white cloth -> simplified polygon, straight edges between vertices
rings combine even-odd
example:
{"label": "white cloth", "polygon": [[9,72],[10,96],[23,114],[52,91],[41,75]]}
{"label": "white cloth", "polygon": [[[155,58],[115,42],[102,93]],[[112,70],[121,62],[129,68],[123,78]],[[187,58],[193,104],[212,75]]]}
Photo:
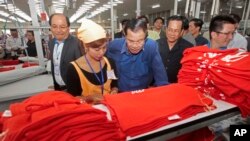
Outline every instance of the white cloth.
{"label": "white cloth", "polygon": [[242,52],[246,52],[247,50],[247,41],[240,33],[236,32],[234,36],[233,37],[233,38],[229,43],[227,47],[228,49],[235,48],[239,48],[239,51]]}
{"label": "white cloth", "polygon": [[0,85],[2,85],[17,81],[22,79],[37,75],[42,73],[46,71],[44,67],[38,66],[31,66],[33,67],[21,68],[9,71],[3,72],[0,73]]}
{"label": "white cloth", "polygon": [[88,19],[84,19],[82,22],[81,26],[78,30],[78,38],[84,42],[84,43],[88,43],[104,38],[106,38],[106,32],[103,27],[93,21]]}
{"label": "white cloth", "polygon": [[[35,57],[26,56],[24,57],[18,57],[18,60],[25,62],[32,62],[39,63],[39,59]],[[44,63],[45,62],[49,60],[47,58],[43,58]]]}
{"label": "white cloth", "polygon": [[61,76],[60,67],[61,56],[64,44],[63,42],[61,43],[56,43],[54,46],[53,55],[54,69],[55,79],[57,83],[61,86],[64,86],[65,84],[65,83],[62,78]]}

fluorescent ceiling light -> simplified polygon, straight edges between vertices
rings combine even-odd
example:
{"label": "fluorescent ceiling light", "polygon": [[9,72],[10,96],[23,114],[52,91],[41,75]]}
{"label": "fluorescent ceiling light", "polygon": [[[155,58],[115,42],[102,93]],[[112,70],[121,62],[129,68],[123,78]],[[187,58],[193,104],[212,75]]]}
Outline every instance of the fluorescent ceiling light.
{"label": "fluorescent ceiling light", "polygon": [[20,17],[21,17],[27,21],[32,21],[31,17],[26,14],[25,13],[21,11],[17,11],[15,14],[19,16]]}
{"label": "fluorescent ceiling light", "polygon": [[[20,17],[21,17],[27,21],[31,21],[32,20],[30,16],[29,16],[18,8],[12,4],[9,4],[5,7],[6,11],[8,7],[8,10],[17,15]],[[26,22],[20,19],[19,21],[20,21],[23,22],[21,21]]]}
{"label": "fluorescent ceiling light", "polygon": [[152,5],[153,10],[155,8],[159,8],[160,6],[160,4],[154,4],[156,5]]}
{"label": "fluorescent ceiling light", "polygon": [[72,14],[74,15],[70,17],[70,22],[74,22],[76,20],[86,12],[93,7],[90,5],[89,5],[84,4],[80,6],[78,10],[77,10],[75,14]]}
{"label": "fluorescent ceiling light", "polygon": [[11,19],[19,22],[24,23],[25,21],[21,19],[16,17],[16,18],[12,16],[8,18],[10,18]]}
{"label": "fluorescent ceiling light", "polygon": [[234,6],[239,9],[243,8],[243,6],[239,5],[238,6]]}
{"label": "fluorescent ceiling light", "polygon": [[[100,3],[96,0],[86,0],[83,4],[91,7],[89,9],[83,8],[85,9],[84,13],[90,13],[89,15],[85,15],[81,18],[80,17],[84,14],[78,11],[80,9],[78,9],[74,15],[70,17],[70,21],[73,22],[76,20],[77,20],[77,23],[81,23],[83,18],[87,18],[88,19],[94,17],[99,14],[106,11],[107,10],[111,8],[111,4],[112,3],[108,2],[99,7],[95,7],[96,10],[92,11],[89,10],[91,9],[93,4]],[[113,6],[117,6],[119,4],[124,2],[121,0],[114,0],[113,2]],[[80,19],[78,19],[79,17]]]}
{"label": "fluorescent ceiling light", "polygon": [[115,0],[114,3],[120,3],[120,4],[124,2],[120,0]]}
{"label": "fluorescent ceiling light", "polygon": [[0,18],[1,23],[2,22],[9,22],[7,23],[12,22],[8,20],[6,21],[6,19],[4,19]]}
{"label": "fluorescent ceiling light", "polygon": [[128,13],[124,13],[123,16],[128,16]]}
{"label": "fluorescent ceiling light", "polygon": [[9,14],[3,11],[0,11],[0,15],[5,16],[3,17],[8,17],[9,15]]}
{"label": "fluorescent ceiling light", "polygon": [[200,11],[201,15],[202,14],[206,13],[206,11]]}
{"label": "fluorescent ceiling light", "polygon": [[94,3],[99,3],[99,1],[93,0],[88,0],[89,2]]}

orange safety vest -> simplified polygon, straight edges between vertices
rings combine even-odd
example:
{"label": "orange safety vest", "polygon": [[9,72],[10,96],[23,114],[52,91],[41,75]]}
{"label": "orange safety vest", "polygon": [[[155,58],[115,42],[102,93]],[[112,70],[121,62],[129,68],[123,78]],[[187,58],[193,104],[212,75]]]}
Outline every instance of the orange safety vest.
{"label": "orange safety vest", "polygon": [[[71,62],[75,68],[77,72],[80,79],[82,90],[82,96],[87,96],[97,94],[101,94],[101,85],[95,85],[90,82],[85,76],[82,72],[78,65],[77,65],[75,61],[73,62]],[[111,79],[107,79],[107,80],[104,84],[104,94],[109,94],[111,91],[111,84],[112,80]],[[107,71],[112,71],[111,66],[107,58],[105,57],[103,57],[107,65]],[[105,73],[104,71],[104,75],[107,75],[106,71]]]}

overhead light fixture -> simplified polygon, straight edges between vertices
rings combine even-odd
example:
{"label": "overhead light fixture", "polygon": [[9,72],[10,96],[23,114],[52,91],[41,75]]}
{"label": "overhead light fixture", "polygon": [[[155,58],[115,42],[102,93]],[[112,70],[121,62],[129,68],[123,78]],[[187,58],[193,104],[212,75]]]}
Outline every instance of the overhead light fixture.
{"label": "overhead light fixture", "polygon": [[0,11],[0,15],[5,16],[3,17],[8,17],[9,15],[9,14],[3,11]]}
{"label": "overhead light fixture", "polygon": [[200,11],[201,14],[205,14],[207,12],[205,11]]}
{"label": "overhead light fixture", "polygon": [[243,8],[244,7],[240,5],[236,5],[238,6],[234,6],[239,9]]}
{"label": "overhead light fixture", "polygon": [[153,10],[155,8],[159,8],[160,6],[160,4],[154,4],[156,5],[152,5]]}
{"label": "overhead light fixture", "polygon": [[128,13],[124,13],[123,16],[128,16]]}

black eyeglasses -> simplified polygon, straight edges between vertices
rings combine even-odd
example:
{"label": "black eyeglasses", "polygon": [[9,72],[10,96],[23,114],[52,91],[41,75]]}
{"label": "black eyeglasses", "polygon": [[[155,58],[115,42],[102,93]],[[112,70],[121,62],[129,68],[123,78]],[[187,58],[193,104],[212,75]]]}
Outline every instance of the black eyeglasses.
{"label": "black eyeglasses", "polygon": [[223,34],[227,36],[232,35],[233,36],[237,33],[235,32],[225,32],[215,31],[216,33]]}

